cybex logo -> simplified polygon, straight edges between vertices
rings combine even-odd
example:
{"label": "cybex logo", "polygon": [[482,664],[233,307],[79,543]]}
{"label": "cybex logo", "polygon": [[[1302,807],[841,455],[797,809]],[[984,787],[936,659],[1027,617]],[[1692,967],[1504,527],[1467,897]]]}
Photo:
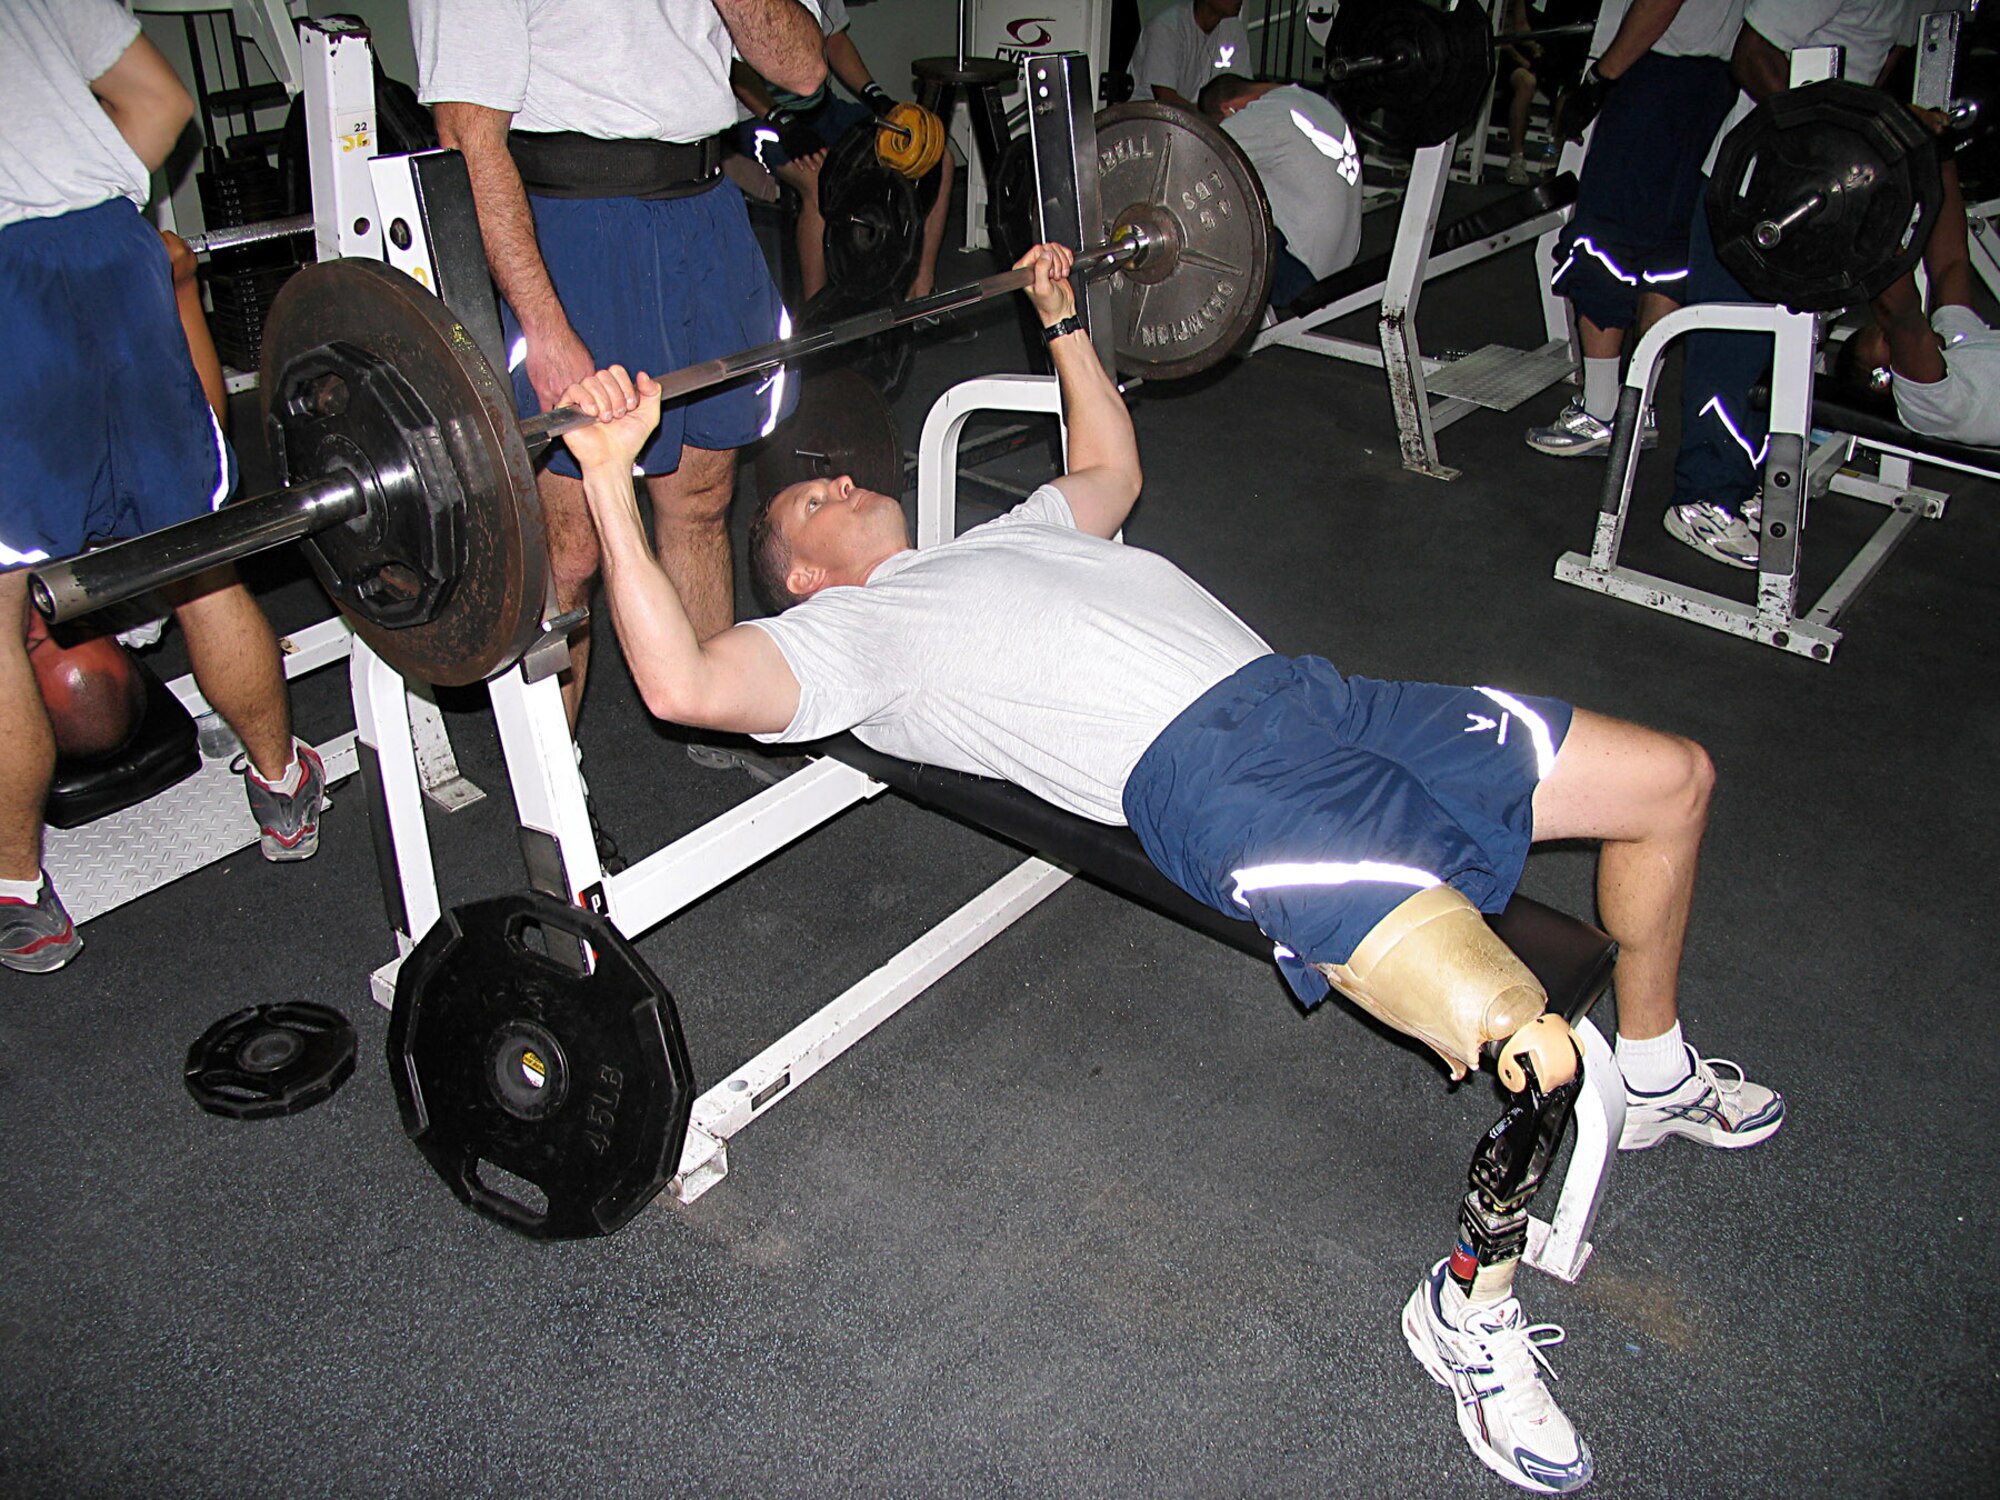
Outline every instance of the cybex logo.
{"label": "cybex logo", "polygon": [[1020,18],[1009,23],[1006,27],[1006,33],[1013,41],[1026,48],[1035,48],[1046,46],[1053,37],[1048,25],[1053,21],[1053,17],[1037,18]]}

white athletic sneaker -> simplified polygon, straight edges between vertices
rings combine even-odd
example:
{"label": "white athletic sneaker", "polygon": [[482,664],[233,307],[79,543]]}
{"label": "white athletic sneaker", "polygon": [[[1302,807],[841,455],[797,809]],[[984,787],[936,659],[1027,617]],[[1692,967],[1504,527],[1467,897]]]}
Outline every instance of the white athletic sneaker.
{"label": "white athletic sneaker", "polygon": [[1527,186],[1531,179],[1524,155],[1516,154],[1510,157],[1503,174],[1506,183],[1513,186]]}
{"label": "white athletic sneaker", "polygon": [[1740,512],[1716,501],[1689,502],[1669,507],[1662,518],[1668,534],[1710,559],[1739,569],[1756,570],[1759,561],[1760,501],[1753,499],[1743,505]]}
{"label": "white athletic sneaker", "polygon": [[[1572,398],[1551,425],[1529,428],[1525,440],[1530,447],[1549,456],[1574,457],[1600,455],[1608,452],[1614,433],[1612,425],[1593,416],[1587,411],[1580,395]],[[1656,447],[1659,438],[1655,410],[1648,404],[1643,414],[1639,444],[1642,451]]]}
{"label": "white athletic sneaker", "polygon": [[1554,1402],[1543,1382],[1543,1371],[1554,1374],[1540,1348],[1562,1342],[1564,1332],[1554,1324],[1527,1324],[1518,1300],[1511,1296],[1480,1308],[1471,1306],[1440,1260],[1417,1287],[1402,1312],[1402,1330],[1411,1351],[1433,1378],[1455,1394],[1459,1427],[1475,1455],[1493,1471],[1522,1488],[1541,1493],[1569,1493],[1589,1483],[1594,1472],[1590,1450]]}
{"label": "white athletic sneaker", "polygon": [[[1738,1064],[1722,1058],[1701,1059],[1689,1046],[1690,1075],[1669,1091],[1649,1094],[1627,1088],[1627,1111],[1619,1148],[1622,1152],[1648,1149],[1674,1134],[1722,1149],[1740,1149],[1760,1143],[1781,1128],[1785,1115],[1785,1101],[1777,1091],[1749,1082]],[[1718,1067],[1733,1076],[1717,1077]]]}

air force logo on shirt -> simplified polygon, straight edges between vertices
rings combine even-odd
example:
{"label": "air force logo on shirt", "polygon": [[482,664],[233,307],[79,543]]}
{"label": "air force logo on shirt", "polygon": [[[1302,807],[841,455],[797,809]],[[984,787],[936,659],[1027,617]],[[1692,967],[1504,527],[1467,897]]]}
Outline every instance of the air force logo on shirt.
{"label": "air force logo on shirt", "polygon": [[1289,112],[1292,122],[1320,152],[1330,158],[1345,181],[1352,185],[1359,181],[1361,174],[1360,156],[1350,127],[1345,130],[1342,137],[1336,137],[1318,126],[1299,110],[1293,109]]}
{"label": "air force logo on shirt", "polygon": [[1234,44],[1218,46],[1214,70],[1219,71],[1225,71],[1231,66],[1236,48]]}

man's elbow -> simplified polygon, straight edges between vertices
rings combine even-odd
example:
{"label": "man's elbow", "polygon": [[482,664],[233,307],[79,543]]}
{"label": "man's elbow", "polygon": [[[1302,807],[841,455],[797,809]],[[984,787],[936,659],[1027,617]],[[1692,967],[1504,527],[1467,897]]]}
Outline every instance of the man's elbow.
{"label": "man's elbow", "polygon": [[828,69],[823,53],[815,49],[794,68],[781,69],[769,80],[789,92],[804,97],[815,93],[827,79]]}

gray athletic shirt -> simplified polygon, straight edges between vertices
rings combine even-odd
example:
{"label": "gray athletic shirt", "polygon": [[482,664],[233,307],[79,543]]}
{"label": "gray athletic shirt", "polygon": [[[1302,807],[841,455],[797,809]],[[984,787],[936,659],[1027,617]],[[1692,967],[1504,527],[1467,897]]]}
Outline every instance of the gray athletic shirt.
{"label": "gray athletic shirt", "polygon": [[829,588],[776,617],[751,621],[774,639],[800,685],[800,707],[785,731],[755,737],[768,742],[813,740],[846,730],[882,753],[1013,782],[1064,809],[1103,823],[1123,824],[1122,793],[1131,768],[1160,732],[1203,691],[1271,649],[1225,607],[1164,557],[1080,532],[1061,490],[1045,484],[1013,510],[939,547],[901,552],[880,563],[864,585]]}
{"label": "gray athletic shirt", "polygon": [[124,196],[143,206],[149,192],[149,175],[88,86],[112,67],[139,36],[139,21],[112,0],[6,0],[0,7],[0,77],[7,91],[7,124],[0,132],[0,227],[28,219],[52,217]]}
{"label": "gray athletic shirt", "polygon": [[1173,89],[1193,105],[1202,86],[1219,73],[1232,72],[1250,76],[1255,70],[1246,24],[1238,17],[1220,18],[1212,32],[1203,33],[1194,18],[1190,0],[1178,0],[1145,24],[1130,63],[1136,100],[1151,100],[1156,83]]}
{"label": "gray athletic shirt", "polygon": [[1361,235],[1362,161],[1357,142],[1340,110],[1324,97],[1292,84],[1273,90],[1224,120],[1221,127],[1245,150],[1265,190],[1275,225],[1285,234],[1288,248],[1315,277],[1325,277],[1350,265],[1356,259]]}
{"label": "gray athletic shirt", "polygon": [[736,102],[728,80],[734,41],[710,0],[411,0],[410,12],[418,69],[418,96],[426,105],[452,100],[509,112],[515,129],[536,132],[570,131],[601,138],[694,142],[728,127],[736,119]]}

